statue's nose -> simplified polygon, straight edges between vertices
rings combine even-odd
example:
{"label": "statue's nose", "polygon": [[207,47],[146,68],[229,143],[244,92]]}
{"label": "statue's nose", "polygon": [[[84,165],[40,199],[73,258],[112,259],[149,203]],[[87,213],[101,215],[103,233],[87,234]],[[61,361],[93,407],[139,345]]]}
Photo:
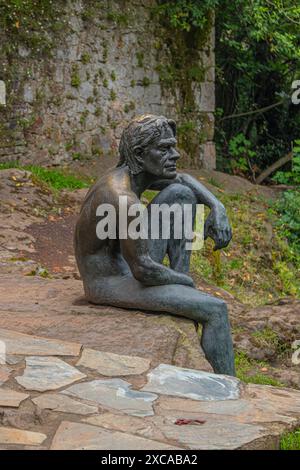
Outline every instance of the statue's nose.
{"label": "statue's nose", "polygon": [[172,153],[172,158],[178,160],[178,159],[180,156],[180,155],[175,148]]}

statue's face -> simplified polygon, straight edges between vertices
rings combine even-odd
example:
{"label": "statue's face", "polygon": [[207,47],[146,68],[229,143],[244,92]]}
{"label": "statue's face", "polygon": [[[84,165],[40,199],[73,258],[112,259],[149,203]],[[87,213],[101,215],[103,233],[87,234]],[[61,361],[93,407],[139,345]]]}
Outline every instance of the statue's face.
{"label": "statue's face", "polygon": [[160,136],[156,141],[143,155],[143,170],[153,175],[165,178],[175,178],[177,174],[176,169],[176,162],[180,156],[175,147],[177,142],[171,128],[169,127],[164,128]]}

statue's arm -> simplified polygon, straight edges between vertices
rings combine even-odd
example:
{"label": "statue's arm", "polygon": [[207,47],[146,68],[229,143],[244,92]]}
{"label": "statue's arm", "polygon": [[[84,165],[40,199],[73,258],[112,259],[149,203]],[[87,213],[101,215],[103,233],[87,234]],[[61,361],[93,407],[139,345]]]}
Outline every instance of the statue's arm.
{"label": "statue's arm", "polygon": [[178,174],[182,184],[190,188],[194,193],[199,204],[203,204],[209,207],[211,210],[205,222],[204,231],[205,240],[208,236],[213,239],[215,243],[214,250],[223,248],[227,246],[232,238],[232,231],[224,205],[203,185],[197,180],[187,173]]}
{"label": "statue's arm", "polygon": [[[143,284],[147,286],[174,284],[180,284],[195,287],[192,278],[182,273],[176,271],[154,261],[151,257],[149,253],[147,240],[139,238],[135,239],[130,238],[130,234],[127,234],[127,239],[120,239],[120,246],[122,255],[128,264],[134,277]],[[128,226],[135,217],[128,216]],[[128,201],[129,205],[138,201],[138,199],[136,200]]]}
{"label": "statue's arm", "polygon": [[232,232],[224,205],[203,185],[198,180],[186,173],[178,173],[175,179],[169,180],[160,180],[151,185],[151,189],[161,190],[170,184],[179,183],[188,187],[194,192],[198,204],[203,204],[211,209],[210,213],[206,219],[204,231],[205,238],[210,237],[215,241],[215,245],[214,249],[220,249],[228,245],[232,237]]}
{"label": "statue's arm", "polygon": [[161,190],[167,187],[172,184],[177,183],[182,184],[190,188],[194,193],[196,197],[199,204],[203,204],[212,209],[225,209],[223,205],[208,189],[192,176],[186,173],[177,173],[176,178],[172,179],[160,179],[152,183],[149,189],[156,190]]}

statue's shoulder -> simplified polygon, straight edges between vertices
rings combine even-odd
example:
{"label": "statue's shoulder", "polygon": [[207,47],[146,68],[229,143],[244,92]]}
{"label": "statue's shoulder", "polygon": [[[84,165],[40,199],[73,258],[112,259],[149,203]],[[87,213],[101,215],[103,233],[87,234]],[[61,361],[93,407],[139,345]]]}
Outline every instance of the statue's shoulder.
{"label": "statue's shoulder", "polygon": [[114,203],[114,200],[117,200],[119,196],[125,194],[129,195],[132,191],[130,181],[128,174],[124,168],[115,167],[109,170],[98,179],[90,189],[87,194],[85,201],[91,203],[92,201],[97,203],[102,202],[109,202]]}

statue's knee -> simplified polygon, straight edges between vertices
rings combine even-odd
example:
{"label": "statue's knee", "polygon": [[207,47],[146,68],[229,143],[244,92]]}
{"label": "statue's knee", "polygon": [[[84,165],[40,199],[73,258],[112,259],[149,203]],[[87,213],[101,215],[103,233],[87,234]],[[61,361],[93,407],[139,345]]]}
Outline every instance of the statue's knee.
{"label": "statue's knee", "polygon": [[192,203],[196,203],[196,198],[192,190],[186,186],[178,183],[175,183],[168,186],[166,193],[166,197],[169,201],[170,202],[174,203],[183,201],[185,202]]}
{"label": "statue's knee", "polygon": [[213,317],[214,321],[217,321],[221,323],[226,323],[228,320],[228,310],[226,302],[224,300],[215,298],[213,304],[213,310],[212,308],[213,313]]}

